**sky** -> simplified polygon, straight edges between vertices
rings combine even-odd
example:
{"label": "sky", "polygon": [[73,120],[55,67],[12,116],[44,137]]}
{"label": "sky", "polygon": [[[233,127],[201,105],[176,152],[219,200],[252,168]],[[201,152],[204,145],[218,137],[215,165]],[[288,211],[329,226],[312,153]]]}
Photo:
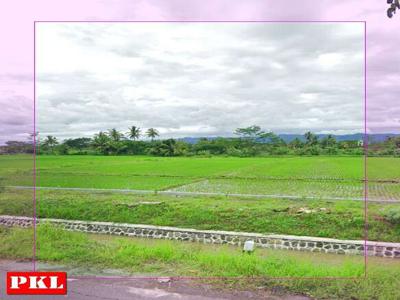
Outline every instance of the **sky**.
{"label": "sky", "polygon": [[36,28],[37,128],[42,136],[53,135],[61,139],[93,135],[94,133],[112,128],[125,132],[133,125],[145,129],[153,127],[159,130],[161,137],[231,136],[236,128],[255,124],[278,133],[303,133],[309,130],[319,133],[331,133],[340,134],[362,132],[364,124],[364,76],[364,23],[316,23],[310,24],[286,23],[164,23],[39,23]]}
{"label": "sky", "polygon": [[[397,98],[400,93],[400,52],[396,50],[400,42],[400,18],[399,11],[391,19],[387,18],[386,11],[389,6],[384,0],[349,0],[343,1],[321,0],[278,1],[274,0],[251,0],[243,1],[221,0],[118,0],[109,1],[101,0],[35,0],[5,0],[0,2],[0,145],[9,140],[27,140],[28,134],[34,130],[34,54],[34,21],[156,21],[211,21],[215,20],[238,21],[277,21],[281,20],[302,21],[365,21],[367,36],[367,67],[366,86],[367,104],[366,109],[367,133],[400,133],[400,103]],[[278,118],[269,112],[268,118]],[[50,127],[49,131],[61,131]],[[267,127],[272,128],[273,124],[269,123]],[[41,110],[36,113],[37,119]],[[338,114],[345,114],[343,110]]]}

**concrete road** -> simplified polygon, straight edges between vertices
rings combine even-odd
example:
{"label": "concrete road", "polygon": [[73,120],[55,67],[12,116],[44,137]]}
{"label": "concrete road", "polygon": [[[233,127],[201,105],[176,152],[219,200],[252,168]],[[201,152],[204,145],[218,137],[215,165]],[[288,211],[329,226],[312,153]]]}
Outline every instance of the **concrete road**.
{"label": "concrete road", "polygon": [[[119,277],[95,278],[92,276],[81,276],[68,274],[69,278],[67,283],[68,295],[62,296],[19,296],[21,295],[10,296],[6,295],[6,271],[32,271],[32,262],[19,262],[7,260],[0,260],[0,299],[10,299],[14,300],[18,299],[35,300],[41,299],[46,300],[53,299],[58,300],[62,299],[75,300],[133,300],[163,300],[167,299],[175,300],[179,299],[186,300],[251,299],[292,300],[308,300],[309,298],[301,296],[289,295],[274,295],[270,292],[265,290],[251,291],[221,291],[209,284],[205,284],[198,280],[172,280],[168,278],[140,279]],[[40,268],[41,271],[54,269],[58,271],[66,271],[56,267],[52,268],[50,264]]]}

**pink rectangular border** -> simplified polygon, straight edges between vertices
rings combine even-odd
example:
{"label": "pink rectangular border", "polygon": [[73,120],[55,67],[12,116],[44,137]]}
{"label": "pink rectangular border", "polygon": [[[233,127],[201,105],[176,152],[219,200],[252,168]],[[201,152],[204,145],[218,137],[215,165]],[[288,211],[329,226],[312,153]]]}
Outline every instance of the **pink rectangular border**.
{"label": "pink rectangular border", "polygon": [[[363,142],[364,150],[364,278],[367,278],[367,263],[368,217],[368,184],[367,169],[368,145],[367,122],[367,21],[362,21],[350,20],[346,21],[342,20],[264,20],[207,20],[203,21],[195,20],[145,20],[141,21],[115,20],[85,20],[81,21],[77,20],[35,20],[33,23],[33,112],[33,132],[36,133],[36,23],[364,23],[364,67],[363,71],[364,75],[364,138]],[[233,280],[248,279],[291,280],[350,280],[361,279],[362,277],[292,277],[288,276],[284,277],[269,277],[265,276],[243,277],[203,277],[167,276],[174,280]],[[37,249],[36,245],[37,241],[37,216],[36,212],[37,202],[36,185],[37,181],[36,162],[36,134],[33,138],[33,250],[32,260],[33,264],[33,271],[37,271],[37,262],[36,257]],[[153,277],[117,276],[70,276],[70,278],[81,279],[98,279],[102,280],[115,279],[139,279],[156,280],[163,276]]]}

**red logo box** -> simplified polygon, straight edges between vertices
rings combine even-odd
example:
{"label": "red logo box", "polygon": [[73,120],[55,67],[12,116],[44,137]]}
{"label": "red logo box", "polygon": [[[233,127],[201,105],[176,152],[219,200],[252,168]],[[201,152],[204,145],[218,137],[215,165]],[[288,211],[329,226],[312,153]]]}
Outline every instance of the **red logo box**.
{"label": "red logo box", "polygon": [[7,272],[7,294],[12,295],[63,295],[67,294],[67,276],[66,272]]}

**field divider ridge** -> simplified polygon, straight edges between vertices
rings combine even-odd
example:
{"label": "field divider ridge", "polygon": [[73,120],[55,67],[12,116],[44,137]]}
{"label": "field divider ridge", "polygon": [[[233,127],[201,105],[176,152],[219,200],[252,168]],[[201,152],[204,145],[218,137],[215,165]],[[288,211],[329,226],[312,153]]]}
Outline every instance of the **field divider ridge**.
{"label": "field divider ridge", "polygon": [[[147,194],[169,195],[174,196],[207,196],[212,197],[217,196],[234,197],[257,198],[257,199],[268,198],[288,199],[297,200],[313,200],[336,201],[365,201],[364,198],[336,197],[308,196],[284,195],[280,194],[248,194],[234,193],[212,192],[188,192],[184,191],[162,190],[147,190],[125,189],[112,189],[90,188],[68,187],[36,187],[37,190],[50,190],[90,192],[105,193],[109,192],[120,193]],[[400,200],[390,199],[386,200],[372,199],[368,199],[368,202],[375,203],[400,203]],[[35,189],[31,186],[5,186],[6,188],[17,189]]]}

